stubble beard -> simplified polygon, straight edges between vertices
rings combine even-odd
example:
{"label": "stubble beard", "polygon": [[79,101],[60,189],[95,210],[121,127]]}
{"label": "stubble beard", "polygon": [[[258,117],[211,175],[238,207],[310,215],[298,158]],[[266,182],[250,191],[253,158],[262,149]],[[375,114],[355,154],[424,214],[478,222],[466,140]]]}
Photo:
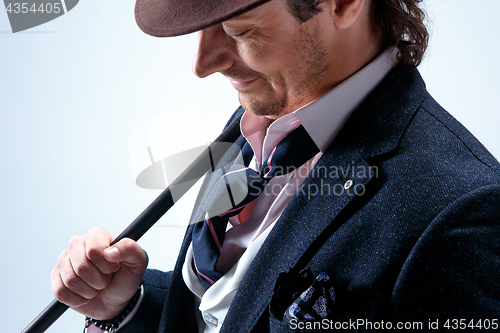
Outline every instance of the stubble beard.
{"label": "stubble beard", "polygon": [[[253,96],[249,93],[239,92],[239,101],[245,110],[247,110],[258,116],[267,116],[271,118],[277,118],[286,108],[288,104],[288,96],[285,92],[286,84],[283,78],[280,76],[274,79],[276,86],[281,89],[275,89],[270,85],[266,88],[264,96]],[[281,91],[280,95],[276,90]]]}
{"label": "stubble beard", "polygon": [[[241,105],[247,110],[259,116],[266,116],[270,118],[275,119],[292,112],[300,107],[306,94],[314,93],[314,92],[320,84],[322,78],[328,67],[326,58],[327,56],[326,48],[321,41],[319,37],[320,33],[318,24],[304,29],[300,32],[296,42],[297,49],[293,51],[299,53],[298,59],[308,59],[305,63],[306,69],[301,68],[294,63],[286,75],[289,79],[289,84],[282,73],[271,76],[259,75],[269,83],[265,91],[264,96],[253,96],[251,93],[239,92],[239,100]],[[297,85],[293,89],[293,99],[288,95],[290,83]]]}

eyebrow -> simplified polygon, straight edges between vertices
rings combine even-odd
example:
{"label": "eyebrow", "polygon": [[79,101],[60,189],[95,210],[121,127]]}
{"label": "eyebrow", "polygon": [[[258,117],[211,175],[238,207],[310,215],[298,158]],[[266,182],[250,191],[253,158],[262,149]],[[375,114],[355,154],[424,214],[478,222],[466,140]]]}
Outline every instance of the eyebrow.
{"label": "eyebrow", "polygon": [[244,13],[240,15],[233,17],[227,20],[227,21],[238,20],[243,20],[248,19],[252,17],[253,17],[253,15],[247,12],[245,13]]}

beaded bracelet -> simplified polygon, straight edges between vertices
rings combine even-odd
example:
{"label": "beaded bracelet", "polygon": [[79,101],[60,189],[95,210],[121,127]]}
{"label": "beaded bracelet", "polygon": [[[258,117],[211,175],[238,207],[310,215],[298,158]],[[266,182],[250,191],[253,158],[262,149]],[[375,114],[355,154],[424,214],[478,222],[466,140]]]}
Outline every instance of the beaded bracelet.
{"label": "beaded bracelet", "polygon": [[120,313],[120,314],[111,320],[97,320],[93,318],[86,316],[85,321],[86,325],[85,326],[86,330],[91,324],[109,333],[114,333],[118,330],[119,326],[123,321],[132,311],[140,298],[142,286],[140,286],[136,292],[127,305]]}

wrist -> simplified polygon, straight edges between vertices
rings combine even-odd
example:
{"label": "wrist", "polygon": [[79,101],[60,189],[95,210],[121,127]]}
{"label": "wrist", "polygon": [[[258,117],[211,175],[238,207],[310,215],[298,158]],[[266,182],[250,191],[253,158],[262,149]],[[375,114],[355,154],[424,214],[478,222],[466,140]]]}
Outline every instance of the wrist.
{"label": "wrist", "polygon": [[85,320],[86,323],[85,328],[88,329],[92,325],[106,332],[112,333],[116,332],[119,328],[124,326],[137,311],[138,306],[139,306],[143,296],[143,285],[140,285],[133,297],[131,298],[126,306],[118,315],[111,319],[107,320],[98,320],[87,316]]}

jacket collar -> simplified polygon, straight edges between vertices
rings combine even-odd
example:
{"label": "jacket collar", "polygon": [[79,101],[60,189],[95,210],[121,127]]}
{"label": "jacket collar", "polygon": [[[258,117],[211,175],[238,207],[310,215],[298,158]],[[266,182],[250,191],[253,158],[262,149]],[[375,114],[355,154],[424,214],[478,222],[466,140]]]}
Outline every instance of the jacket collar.
{"label": "jacket collar", "polygon": [[380,158],[396,149],[409,123],[424,99],[425,85],[417,70],[398,65],[367,98],[352,115],[307,178],[297,194],[288,205],[255,258],[241,283],[227,315],[221,332],[251,331],[266,312],[273,293],[275,282],[280,272],[286,272],[293,268],[300,269],[306,264],[326,237],[337,229],[344,219],[338,217],[350,202],[363,199],[354,190],[362,191],[374,176],[369,162],[376,157]]}

